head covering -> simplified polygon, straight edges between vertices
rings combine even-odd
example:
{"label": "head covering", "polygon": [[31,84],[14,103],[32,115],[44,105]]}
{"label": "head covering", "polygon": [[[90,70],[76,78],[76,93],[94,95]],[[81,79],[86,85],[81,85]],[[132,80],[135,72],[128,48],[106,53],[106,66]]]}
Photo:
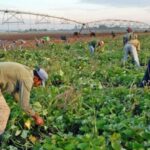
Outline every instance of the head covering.
{"label": "head covering", "polygon": [[127,32],[132,32],[132,30],[129,26],[127,29]]}
{"label": "head covering", "polygon": [[40,68],[39,68],[37,69],[36,70],[36,71],[38,75],[42,81],[42,84],[45,88],[45,82],[48,78],[48,74],[47,73],[44,69]]}
{"label": "head covering", "polygon": [[104,45],[104,41],[100,41],[100,45],[103,46]]}

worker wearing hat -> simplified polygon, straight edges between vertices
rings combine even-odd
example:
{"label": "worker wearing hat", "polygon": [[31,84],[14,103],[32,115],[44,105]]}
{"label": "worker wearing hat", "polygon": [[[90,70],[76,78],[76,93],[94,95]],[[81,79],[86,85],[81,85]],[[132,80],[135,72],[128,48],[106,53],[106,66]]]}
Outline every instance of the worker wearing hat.
{"label": "worker wearing hat", "polygon": [[12,94],[14,97],[18,102],[23,110],[34,119],[36,124],[39,125],[43,125],[44,123],[43,119],[32,109],[29,103],[30,99],[30,92],[33,86],[37,87],[41,85],[45,86],[45,82],[48,78],[48,74],[46,73],[44,69],[38,68],[32,70],[28,67],[24,65],[18,63],[12,62],[0,62],[0,136],[4,133],[7,123],[10,113],[10,109],[6,102],[4,96],[3,98],[3,93],[6,92]]}
{"label": "worker wearing hat", "polygon": [[123,36],[123,45],[124,45],[129,41],[130,41],[133,34],[133,32],[131,28],[129,26],[126,31],[128,32]]}
{"label": "worker wearing hat", "polygon": [[129,53],[131,55],[134,61],[137,66],[140,66],[139,58],[138,57],[138,53],[140,50],[140,41],[137,39],[137,35],[133,33],[132,29],[129,27],[127,29],[127,34],[125,34],[123,38],[124,52],[123,63],[125,63],[127,61]]}
{"label": "worker wearing hat", "polygon": [[95,34],[90,36],[93,38],[88,42],[88,46],[91,54],[93,54],[94,53],[96,49],[99,50],[96,48],[102,48],[104,45],[104,41],[100,40],[98,40],[95,36]]}
{"label": "worker wearing hat", "polygon": [[140,52],[140,41],[138,39],[137,33],[136,35],[130,27],[128,27],[126,31],[128,32],[123,36],[123,45],[127,44],[128,43],[129,43],[135,46],[138,52],[139,50]]}

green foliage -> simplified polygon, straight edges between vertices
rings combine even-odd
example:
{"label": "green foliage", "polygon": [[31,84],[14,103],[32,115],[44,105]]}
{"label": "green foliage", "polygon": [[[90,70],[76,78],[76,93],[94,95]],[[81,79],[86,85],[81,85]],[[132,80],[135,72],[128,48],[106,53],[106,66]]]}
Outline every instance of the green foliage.
{"label": "green foliage", "polygon": [[[141,80],[144,74],[147,61],[148,63],[150,44],[149,45],[150,35],[142,36],[141,34],[140,38],[142,47],[139,57],[143,66],[138,69],[132,63],[130,58],[129,61],[125,66],[122,66],[121,61],[123,56],[122,39],[120,38],[113,40],[105,39],[105,50],[103,53],[97,52],[91,56],[89,52],[87,43],[79,42],[72,44],[52,44],[44,48],[38,48],[34,50],[14,51],[0,51],[0,61],[15,61],[26,65],[30,67],[40,66],[46,69],[49,75],[49,78],[45,88],[40,87],[32,90],[31,97],[31,103],[33,107],[45,120],[45,125],[42,127],[37,127],[31,118],[26,115],[14,101],[10,95],[4,95],[11,109],[11,114],[9,120],[0,149],[17,150],[21,149],[46,150],[119,150],[123,149],[128,150],[142,150],[150,148],[150,91],[147,87],[143,89],[137,87],[137,85]],[[68,99],[64,97],[58,100],[56,96],[64,92],[70,87],[74,87],[76,91],[76,94],[72,93]],[[29,118],[31,122],[31,126],[28,130],[24,125]],[[37,139],[35,143],[29,138],[31,135]]]}

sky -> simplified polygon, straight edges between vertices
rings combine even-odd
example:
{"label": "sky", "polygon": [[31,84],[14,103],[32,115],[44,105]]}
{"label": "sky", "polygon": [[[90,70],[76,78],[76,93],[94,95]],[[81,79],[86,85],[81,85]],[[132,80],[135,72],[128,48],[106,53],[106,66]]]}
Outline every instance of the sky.
{"label": "sky", "polygon": [[0,0],[0,9],[7,9],[25,11],[40,13],[63,17],[83,22],[87,22],[96,20],[107,19],[125,19],[137,21],[141,21],[150,24],[150,0]]}

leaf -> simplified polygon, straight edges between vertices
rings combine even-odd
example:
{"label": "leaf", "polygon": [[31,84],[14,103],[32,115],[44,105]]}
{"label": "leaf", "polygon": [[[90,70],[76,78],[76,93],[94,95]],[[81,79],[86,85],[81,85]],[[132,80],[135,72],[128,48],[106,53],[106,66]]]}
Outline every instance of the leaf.
{"label": "leaf", "polygon": [[39,102],[35,102],[33,105],[35,111],[40,112],[42,110],[42,106]]}
{"label": "leaf", "polygon": [[62,76],[64,75],[64,72],[60,69],[59,73],[61,77]]}
{"label": "leaf", "polygon": [[48,114],[48,110],[44,109],[42,113],[44,117],[45,116]]}
{"label": "leaf", "polygon": [[69,143],[71,144],[66,145],[64,149],[67,150],[71,150],[75,149],[75,147],[74,143]]}
{"label": "leaf", "polygon": [[114,150],[121,150],[121,146],[119,141],[112,141],[111,144]]}
{"label": "leaf", "polygon": [[23,130],[22,134],[21,135],[22,138],[25,139],[27,138],[28,132],[27,130]]}
{"label": "leaf", "polygon": [[32,135],[29,136],[29,141],[33,143],[34,145],[36,143],[37,139],[38,138]]}
{"label": "leaf", "polygon": [[15,136],[17,136],[21,134],[21,130],[17,130],[15,134]]}
{"label": "leaf", "polygon": [[31,127],[31,120],[28,119],[24,124],[24,127],[28,129],[32,128]]}
{"label": "leaf", "polygon": [[9,150],[19,150],[17,148],[13,146],[9,146]]}
{"label": "leaf", "polygon": [[87,143],[80,143],[80,145],[79,143],[77,147],[82,150],[84,150],[89,147],[89,144]]}
{"label": "leaf", "polygon": [[115,133],[110,137],[111,143],[111,145],[114,150],[121,150],[122,146],[121,148],[121,135],[119,133]]}

